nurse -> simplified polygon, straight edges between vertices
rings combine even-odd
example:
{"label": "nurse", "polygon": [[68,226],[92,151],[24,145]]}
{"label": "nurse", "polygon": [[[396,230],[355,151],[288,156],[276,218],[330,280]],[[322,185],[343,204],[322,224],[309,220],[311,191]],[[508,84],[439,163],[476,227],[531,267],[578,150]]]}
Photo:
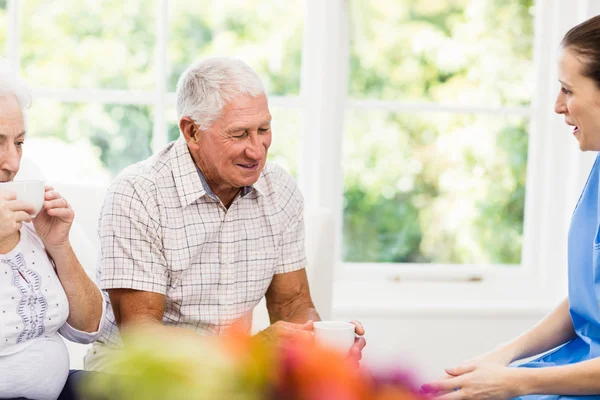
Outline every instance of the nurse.
{"label": "nurse", "polygon": [[[569,295],[548,317],[532,329],[505,345],[454,368],[446,370],[446,379],[423,385],[424,390],[443,400],[475,399],[482,400],[500,399],[539,400],[600,399],[600,303],[600,158],[597,157],[573,215],[568,240]],[[600,15],[570,29],[561,42],[558,68],[561,87],[555,106],[555,112],[564,115],[565,123],[573,127],[573,133],[582,151],[600,151]],[[512,362],[546,352],[554,348],[558,349],[516,368],[508,367]]]}

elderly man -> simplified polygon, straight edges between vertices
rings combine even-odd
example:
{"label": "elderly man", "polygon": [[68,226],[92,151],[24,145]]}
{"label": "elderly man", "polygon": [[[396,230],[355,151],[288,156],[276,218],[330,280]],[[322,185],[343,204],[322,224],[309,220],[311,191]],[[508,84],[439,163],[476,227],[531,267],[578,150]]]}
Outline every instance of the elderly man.
{"label": "elderly man", "polygon": [[[249,318],[254,307],[265,295],[272,325],[258,334],[270,340],[289,335],[311,335],[313,321],[320,320],[310,296],[305,266],[303,198],[293,178],[276,165],[265,163],[272,138],[271,118],[264,89],[259,76],[243,62],[225,58],[211,58],[192,66],[181,76],[177,89],[177,107],[181,137],[156,155],[125,170],[110,187],[104,204],[99,229],[102,250],[100,266],[101,284],[110,296],[114,315],[109,314],[109,327],[88,358],[88,368],[102,369],[101,359],[107,348],[121,346],[117,328],[133,323],[160,324],[175,328],[188,328],[205,335],[222,334],[234,323]],[[366,341],[359,336],[350,355],[358,361]],[[355,322],[358,335],[364,334],[362,326]]]}
{"label": "elderly man", "polygon": [[[74,398],[73,388],[66,384],[69,374],[69,355],[61,336],[80,343],[90,343],[100,335],[104,305],[100,290],[87,275],[75,254],[68,237],[75,214],[66,201],[52,187],[46,187],[42,209],[36,215],[34,206],[17,197],[10,187],[0,184],[0,398],[57,399]],[[31,102],[28,88],[0,61],[0,182],[12,181],[19,170],[26,137],[25,110]],[[76,380],[80,373],[76,372],[68,381]]]}

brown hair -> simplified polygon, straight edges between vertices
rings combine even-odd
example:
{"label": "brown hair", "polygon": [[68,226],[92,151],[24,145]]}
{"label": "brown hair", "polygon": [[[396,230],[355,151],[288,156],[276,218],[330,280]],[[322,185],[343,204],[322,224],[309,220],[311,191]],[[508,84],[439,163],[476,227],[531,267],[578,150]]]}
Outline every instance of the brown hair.
{"label": "brown hair", "polygon": [[565,35],[561,43],[562,47],[571,51],[582,58],[584,66],[582,74],[587,77],[595,81],[597,87],[600,88],[600,15],[589,19],[569,30]]}

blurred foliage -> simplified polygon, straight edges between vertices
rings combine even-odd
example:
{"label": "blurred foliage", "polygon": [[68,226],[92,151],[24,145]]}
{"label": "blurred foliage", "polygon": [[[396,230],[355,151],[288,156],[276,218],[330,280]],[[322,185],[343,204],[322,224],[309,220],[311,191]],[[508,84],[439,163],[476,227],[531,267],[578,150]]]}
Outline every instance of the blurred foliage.
{"label": "blurred foliage", "polygon": [[5,57],[7,53],[7,42],[6,44],[7,36],[7,24],[8,24],[6,11],[7,7],[7,0],[0,0],[0,57]]}
{"label": "blurred foliage", "polygon": [[254,0],[250,1],[234,0],[220,0],[217,7],[213,1],[195,1],[171,0],[169,32],[169,59],[170,69],[168,83],[169,90],[175,90],[177,81],[182,72],[197,59],[207,56],[230,56],[242,59],[255,69],[264,81],[268,92],[272,95],[298,95],[300,86],[301,51],[303,35],[304,11],[304,1]]}
{"label": "blurred foliage", "polygon": [[[125,167],[136,161],[143,160],[151,155],[152,123],[151,107],[147,106],[67,103],[45,100],[36,101],[29,113],[29,123],[32,128],[36,139],[51,138],[59,139],[65,142],[74,144],[84,141],[89,143],[88,155],[100,160],[102,166],[113,176]],[[83,169],[87,165],[68,165],[72,168]],[[53,162],[51,159],[41,164],[48,165]],[[90,159],[86,164],[94,165]]]}
{"label": "blurred foliage", "polygon": [[378,111],[352,111],[347,114],[346,126],[354,128],[347,133],[344,149],[345,196],[344,203],[344,256],[347,261],[357,261],[436,263],[483,263],[516,264],[520,262],[524,205],[528,137],[526,133],[527,120],[522,118],[490,117],[458,114],[432,114],[400,115]]}
{"label": "blurred foliage", "polygon": [[[344,160],[344,212],[343,259],[350,262],[389,262],[501,264],[519,264],[521,259],[528,141],[526,119],[437,113],[401,114],[363,110],[348,110],[345,123]],[[533,0],[427,0],[423,1],[351,0],[350,5],[350,32],[351,36],[349,90],[350,97],[409,102],[426,102],[470,106],[528,106],[532,92]]]}
{"label": "blurred foliage", "polygon": [[22,32],[21,59],[21,72],[29,84],[33,87],[152,90],[155,86],[154,53],[156,28],[155,27],[155,0],[129,0],[125,2],[118,0],[23,0],[20,25]]}
{"label": "blurred foliage", "polygon": [[[352,262],[519,263],[521,255],[528,139],[526,118],[442,113],[403,114],[363,109],[347,111],[343,147],[344,195],[343,259]],[[350,58],[349,95],[354,98],[476,106],[529,106],[532,89],[533,0],[350,0]],[[21,63],[23,75],[33,87],[144,90],[151,94],[155,87],[156,6],[154,0],[24,0],[21,12]],[[299,92],[305,1],[249,0],[195,1],[169,1],[168,88],[174,90],[179,74],[194,61],[208,55],[227,55],[243,59],[262,76],[271,95],[297,96]],[[122,167],[146,158],[151,153],[153,107],[147,106],[84,104],[63,104],[53,101],[36,101],[31,111],[31,133],[36,138],[58,138],[70,146],[83,147],[92,167],[114,176]],[[295,173],[303,123],[301,109],[273,109],[275,138],[269,157]],[[179,135],[173,106],[167,110],[169,140]],[[6,12],[0,6],[0,45],[6,34],[1,21]],[[75,169],[83,174],[82,164]]]}
{"label": "blurred foliage", "polygon": [[529,104],[533,85],[531,64],[533,36],[532,0],[427,0],[423,1],[405,0],[350,0],[351,34],[349,89],[350,96],[402,101],[429,101],[441,103],[496,106]]}

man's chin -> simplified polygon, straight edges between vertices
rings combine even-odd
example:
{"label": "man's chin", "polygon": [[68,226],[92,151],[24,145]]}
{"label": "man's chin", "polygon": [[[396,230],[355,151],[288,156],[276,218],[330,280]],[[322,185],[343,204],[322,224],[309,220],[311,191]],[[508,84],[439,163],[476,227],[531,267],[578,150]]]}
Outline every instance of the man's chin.
{"label": "man's chin", "polygon": [[260,177],[260,173],[257,173],[252,176],[248,176],[240,177],[237,181],[237,187],[245,187],[252,186],[257,182]]}
{"label": "man's chin", "polygon": [[256,179],[248,180],[248,179],[240,181],[239,187],[250,187],[254,185],[258,180],[258,178]]}

